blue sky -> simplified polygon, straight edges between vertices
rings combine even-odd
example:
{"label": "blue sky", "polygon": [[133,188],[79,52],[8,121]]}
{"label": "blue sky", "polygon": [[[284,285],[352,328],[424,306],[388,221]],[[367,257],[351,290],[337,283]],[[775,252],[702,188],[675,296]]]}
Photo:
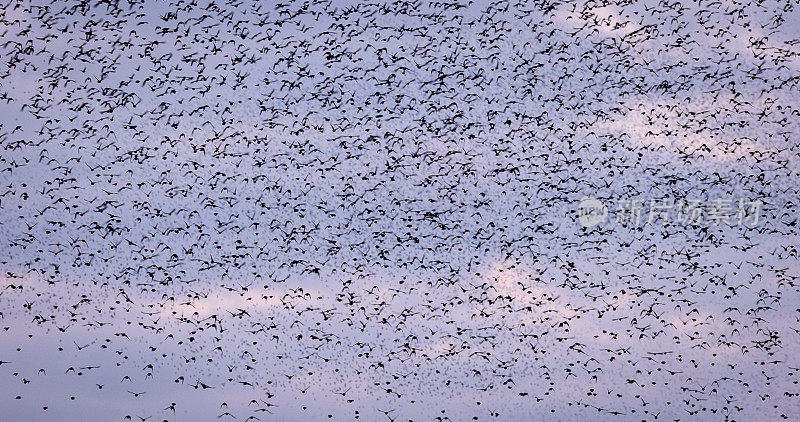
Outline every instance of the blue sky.
{"label": "blue sky", "polygon": [[[382,420],[695,419],[796,419],[798,368],[797,141],[798,6],[792,3],[600,4],[473,3],[358,3],[145,2],[79,7],[13,0],[0,11],[3,55],[0,72],[0,294],[0,420],[269,420]],[[710,218],[717,201],[760,201],[759,221],[743,226],[730,214],[722,225]],[[588,228],[580,224],[580,205],[588,197],[607,206],[608,218]],[[645,205],[643,221],[624,226],[618,206],[635,199]],[[693,224],[677,221],[678,203],[696,200],[704,211]],[[667,218],[649,220],[650,202],[671,205]]]}

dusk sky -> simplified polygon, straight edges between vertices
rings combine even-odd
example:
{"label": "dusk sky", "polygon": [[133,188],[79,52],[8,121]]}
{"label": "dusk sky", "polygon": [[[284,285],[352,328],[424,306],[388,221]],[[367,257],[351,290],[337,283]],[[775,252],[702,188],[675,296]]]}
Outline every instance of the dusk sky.
{"label": "dusk sky", "polygon": [[798,195],[800,183],[800,1],[484,2],[232,1],[44,2],[11,0],[0,6],[0,393],[0,421],[245,421],[362,420],[369,421],[800,420],[800,284]]}

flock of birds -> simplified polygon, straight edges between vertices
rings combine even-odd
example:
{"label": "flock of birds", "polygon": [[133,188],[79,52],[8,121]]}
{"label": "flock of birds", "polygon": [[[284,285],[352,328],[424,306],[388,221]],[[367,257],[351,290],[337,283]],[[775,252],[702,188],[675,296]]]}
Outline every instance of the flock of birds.
{"label": "flock of birds", "polygon": [[[72,1],[6,0],[0,12],[0,420],[437,420],[800,420],[800,324],[798,202],[800,175],[800,4],[797,0],[601,1],[362,1],[132,0]],[[634,198],[661,201],[739,199],[763,202],[757,225],[657,222],[580,226],[576,206],[586,196],[610,204]]]}

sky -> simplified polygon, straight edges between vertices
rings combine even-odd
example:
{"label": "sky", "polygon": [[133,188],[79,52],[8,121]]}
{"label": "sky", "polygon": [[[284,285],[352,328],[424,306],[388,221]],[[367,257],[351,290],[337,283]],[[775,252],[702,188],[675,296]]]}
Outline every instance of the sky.
{"label": "sky", "polygon": [[0,8],[0,316],[0,421],[191,420],[779,420],[800,418],[800,309],[797,223],[800,7],[796,2],[465,2],[344,2],[154,1],[74,4],[11,0]]}

